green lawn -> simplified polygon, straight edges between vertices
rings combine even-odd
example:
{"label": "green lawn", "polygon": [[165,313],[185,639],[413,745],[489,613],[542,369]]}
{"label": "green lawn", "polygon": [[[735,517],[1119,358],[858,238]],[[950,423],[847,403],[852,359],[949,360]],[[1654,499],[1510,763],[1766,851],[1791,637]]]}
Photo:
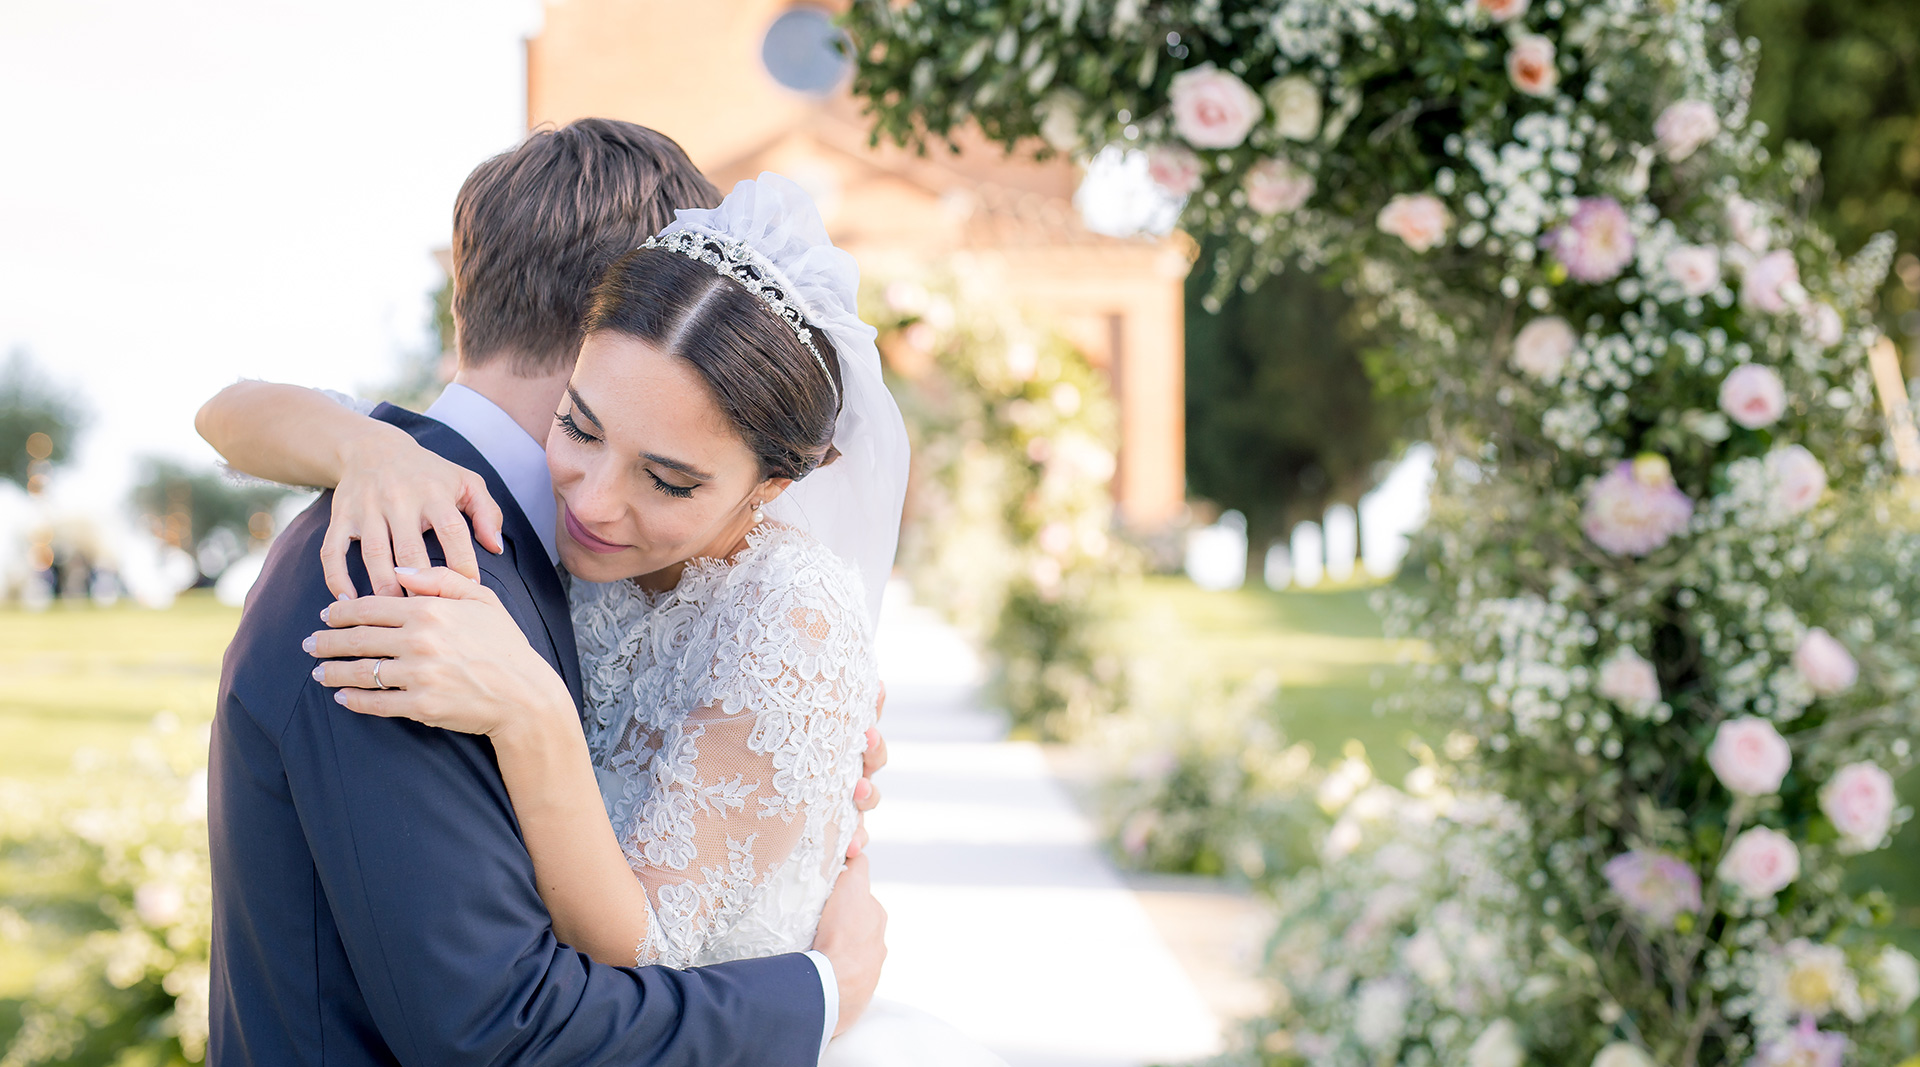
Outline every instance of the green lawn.
{"label": "green lawn", "polygon": [[1178,578],[1151,577],[1127,592],[1121,604],[1132,655],[1150,657],[1197,676],[1242,683],[1267,671],[1278,677],[1279,691],[1274,703],[1275,719],[1289,739],[1311,745],[1319,762],[1331,761],[1351,741],[1360,741],[1380,775],[1393,782],[1413,766],[1406,744],[1418,735],[1415,724],[1405,716],[1379,713],[1379,700],[1405,683],[1409,658],[1421,654],[1421,645],[1384,639],[1380,621],[1367,604],[1373,587],[1354,586],[1273,592],[1259,586],[1231,592],[1208,592]]}
{"label": "green lawn", "polygon": [[[40,794],[78,788],[74,759],[89,749],[116,756],[163,718],[190,729],[211,719],[221,657],[239,619],[239,610],[220,606],[206,593],[185,596],[169,611],[155,612],[128,605],[106,608],[60,604],[41,614],[0,606],[0,777]],[[25,945],[11,936],[0,936],[0,1048],[17,1024],[17,1000],[57,946]],[[26,856],[0,856],[0,903],[32,916],[46,914],[60,892]]]}

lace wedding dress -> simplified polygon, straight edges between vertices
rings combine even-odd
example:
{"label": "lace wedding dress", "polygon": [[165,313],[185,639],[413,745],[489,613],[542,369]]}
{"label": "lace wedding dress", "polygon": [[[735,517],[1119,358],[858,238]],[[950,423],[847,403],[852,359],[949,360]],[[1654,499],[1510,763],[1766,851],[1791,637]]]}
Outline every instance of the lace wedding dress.
{"label": "lace wedding dress", "polygon": [[[867,601],[858,573],[804,531],[764,522],[731,561],[693,560],[673,591],[652,595],[631,582],[571,584],[571,607],[586,688],[585,726],[609,817],[651,907],[648,938],[637,950],[636,963],[686,967],[807,950],[859,820],[851,794],[861,772],[866,732],[874,723],[878,681]],[[822,1067],[988,1066],[1002,1062],[944,1023],[904,1006],[876,1003],[855,1027],[831,1044]]]}

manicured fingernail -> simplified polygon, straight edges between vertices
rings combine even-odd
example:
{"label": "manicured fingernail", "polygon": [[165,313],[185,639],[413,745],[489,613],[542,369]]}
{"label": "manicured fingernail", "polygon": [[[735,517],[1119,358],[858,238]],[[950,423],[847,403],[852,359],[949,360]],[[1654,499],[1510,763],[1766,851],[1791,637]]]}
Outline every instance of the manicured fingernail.
{"label": "manicured fingernail", "polygon": [[868,751],[878,747],[880,736],[877,728],[870,728],[866,734]]}
{"label": "manicured fingernail", "polygon": [[419,573],[419,569],[411,567],[394,567],[395,574],[412,575]]}
{"label": "manicured fingernail", "polygon": [[315,635],[309,635],[302,643],[303,650],[310,655],[315,654],[317,646],[317,640]]}
{"label": "manicured fingernail", "polygon": [[322,609],[320,613],[320,617],[323,622],[327,622],[328,621],[331,605]]}
{"label": "manicured fingernail", "polygon": [[865,779],[860,779],[856,785],[854,793],[856,799],[865,799],[872,791],[872,787],[869,781]]}
{"label": "manicured fingernail", "polygon": [[310,674],[315,682],[324,682],[324,665],[315,667]]}
{"label": "manicured fingernail", "polygon": [[334,700],[338,703],[344,706],[347,704],[347,693],[343,690],[339,690],[334,693]]}
{"label": "manicured fingernail", "polygon": [[343,593],[338,595],[337,600],[341,602],[346,602],[354,599],[354,595],[350,593]]}

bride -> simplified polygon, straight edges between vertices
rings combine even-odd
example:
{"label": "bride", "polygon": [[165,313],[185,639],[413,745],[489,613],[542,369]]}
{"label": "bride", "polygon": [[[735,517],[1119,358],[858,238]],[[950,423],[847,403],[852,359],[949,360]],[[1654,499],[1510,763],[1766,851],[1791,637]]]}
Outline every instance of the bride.
{"label": "bride", "polygon": [[[594,287],[576,368],[546,443],[558,514],[556,537],[587,687],[583,711],[489,590],[449,569],[395,568],[410,597],[347,598],[329,607],[308,649],[322,661],[315,674],[347,709],[490,737],[557,933],[606,964],[686,967],[806,950],[859,826],[853,795],[879,692],[873,630],[904,491],[905,441],[898,410],[882,381],[872,331],[855,313],[857,266],[829,242],[811,201],[788,179],[766,174],[740,183],[717,209],[681,210],[668,228],[615,262]],[[903,1006],[877,1002],[827,1049],[824,1066],[995,1065],[1001,1061],[942,1022]],[[314,403],[316,394],[282,392],[221,417],[247,424],[250,451],[226,457],[240,471],[284,469],[283,457],[341,446],[288,432],[285,405]],[[392,476],[346,466],[341,485]],[[485,511],[450,495],[429,510]],[[409,469],[388,457],[381,472]]]}

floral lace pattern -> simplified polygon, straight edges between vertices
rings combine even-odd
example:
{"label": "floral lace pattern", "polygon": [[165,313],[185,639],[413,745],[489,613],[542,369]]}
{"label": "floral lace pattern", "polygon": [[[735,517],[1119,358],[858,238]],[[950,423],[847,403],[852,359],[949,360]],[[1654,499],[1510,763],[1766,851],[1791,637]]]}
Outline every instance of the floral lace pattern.
{"label": "floral lace pattern", "polygon": [[807,949],[857,823],[851,792],[861,772],[866,730],[874,724],[878,679],[865,596],[859,574],[804,531],[765,522],[732,561],[695,560],[672,591],[652,595],[631,582],[571,584],[570,601],[586,686],[586,733],[610,818],[636,876],[646,885],[653,913],[637,963],[688,967]]}

